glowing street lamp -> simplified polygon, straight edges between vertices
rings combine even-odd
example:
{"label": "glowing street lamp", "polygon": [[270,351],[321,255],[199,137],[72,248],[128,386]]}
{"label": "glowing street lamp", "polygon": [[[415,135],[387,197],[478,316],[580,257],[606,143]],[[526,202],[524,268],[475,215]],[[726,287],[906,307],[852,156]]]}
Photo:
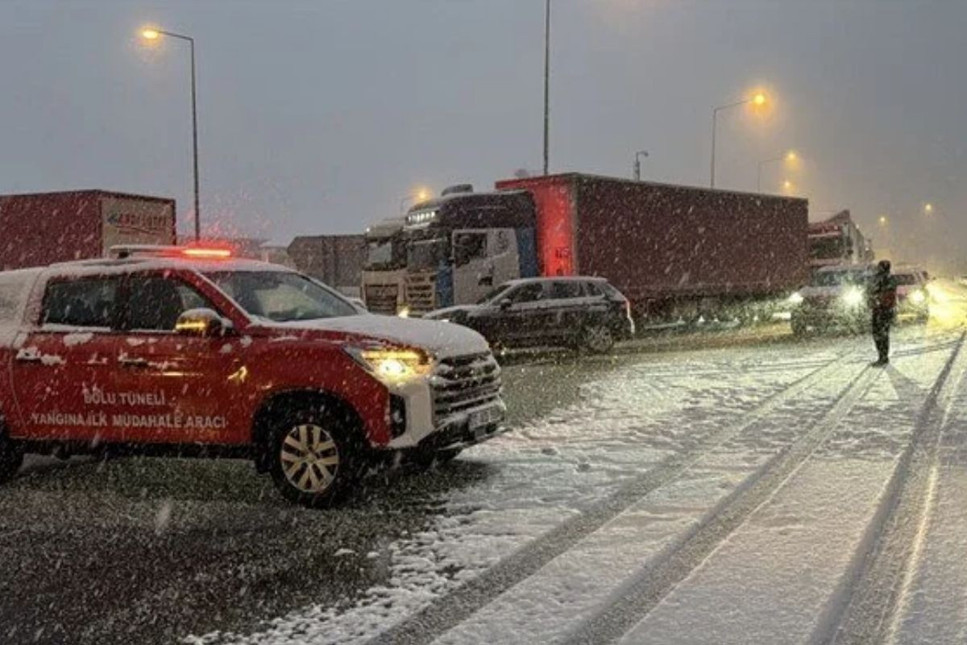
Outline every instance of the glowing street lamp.
{"label": "glowing street lamp", "polygon": [[928,202],[923,206],[924,213],[928,214],[928,215],[933,213],[934,209],[934,208],[933,204]]}
{"label": "glowing street lamp", "polygon": [[162,36],[174,38],[188,43],[190,54],[190,80],[192,123],[193,160],[194,204],[194,225],[195,241],[200,240],[200,208],[199,185],[198,136],[196,98],[196,81],[194,39],[188,36],[151,27],[144,27],[140,33],[141,37],[147,41],[158,41]]}
{"label": "glowing street lamp", "polygon": [[887,224],[887,220],[886,216],[882,215],[878,217],[878,222],[880,226],[884,226]]}
{"label": "glowing street lamp", "polygon": [[797,154],[793,149],[783,155],[763,160],[758,162],[757,173],[757,192],[761,192],[761,178],[763,166],[772,163],[783,161],[792,164],[796,162],[799,158]]}
{"label": "glowing street lamp", "polygon": [[711,160],[710,187],[715,188],[715,163],[716,141],[717,117],[719,112],[728,109],[751,103],[759,108],[767,103],[767,96],[763,92],[758,92],[752,96],[743,100],[713,108],[712,131]]}

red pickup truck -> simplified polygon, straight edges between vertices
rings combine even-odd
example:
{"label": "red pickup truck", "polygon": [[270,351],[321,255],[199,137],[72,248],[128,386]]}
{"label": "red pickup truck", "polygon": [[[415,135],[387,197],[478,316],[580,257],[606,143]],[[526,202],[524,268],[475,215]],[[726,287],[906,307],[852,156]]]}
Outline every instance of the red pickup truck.
{"label": "red pickup truck", "polygon": [[67,455],[132,452],[151,455],[244,457],[253,459],[259,472],[270,472],[281,492],[292,501],[314,507],[329,505],[349,490],[373,460],[445,461],[466,447],[500,434],[505,407],[501,397],[500,371],[485,340],[473,331],[444,323],[369,315],[326,286],[289,269],[264,263],[231,259],[225,251],[194,248],[140,247],[120,250],[120,257],[0,273],[0,480],[12,478],[26,453]]}

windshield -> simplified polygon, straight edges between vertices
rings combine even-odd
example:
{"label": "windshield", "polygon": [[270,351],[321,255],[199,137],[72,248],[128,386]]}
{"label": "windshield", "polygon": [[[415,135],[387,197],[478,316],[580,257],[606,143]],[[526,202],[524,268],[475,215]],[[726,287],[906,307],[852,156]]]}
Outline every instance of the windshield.
{"label": "windshield", "polygon": [[279,322],[303,321],[357,315],[357,310],[348,302],[340,296],[307,277],[300,274],[279,271],[239,272],[214,272],[204,274],[249,314],[254,317]]}
{"label": "windshield", "polygon": [[499,296],[510,288],[510,284],[506,283],[498,286],[476,301],[476,304],[484,304],[493,300],[499,299]]}
{"label": "windshield", "polygon": [[367,246],[366,269],[382,269],[402,267],[405,263],[403,258],[401,245],[394,238],[385,238],[387,239],[373,240],[369,241]]}
{"label": "windshield", "polygon": [[415,241],[410,244],[408,251],[408,259],[407,264],[409,268],[418,270],[437,269],[441,263],[446,262],[449,257],[449,246],[447,238],[433,238],[435,239]]}
{"label": "windshield", "polygon": [[865,282],[867,275],[865,271],[851,270],[846,270],[842,271],[828,271],[818,272],[814,274],[810,286],[823,287],[840,286],[844,285],[861,284]]}
{"label": "windshield", "polygon": [[810,256],[815,259],[829,259],[843,257],[845,248],[842,238],[838,237],[832,238],[820,238],[811,240],[809,245],[810,251]]}
{"label": "windshield", "polygon": [[907,286],[920,284],[920,281],[916,275],[912,273],[900,273],[898,274],[894,274],[895,280],[898,286]]}

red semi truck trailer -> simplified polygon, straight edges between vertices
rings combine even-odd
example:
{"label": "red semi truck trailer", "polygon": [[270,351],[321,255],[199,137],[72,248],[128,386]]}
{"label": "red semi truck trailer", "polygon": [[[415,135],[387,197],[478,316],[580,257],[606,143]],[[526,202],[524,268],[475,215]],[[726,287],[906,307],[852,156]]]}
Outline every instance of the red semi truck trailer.
{"label": "red semi truck trailer", "polygon": [[173,199],[98,190],[74,191],[0,196],[0,270],[48,265],[52,263],[94,258],[107,256],[111,247],[118,245],[172,245],[176,243],[176,205]]}
{"label": "red semi truck trailer", "polygon": [[779,296],[800,287],[808,278],[808,202],[804,199],[637,181],[574,173],[499,181],[496,185],[498,192],[524,190],[532,196],[536,210],[536,244],[541,275],[588,275],[605,277],[634,303],[638,315],[672,314],[681,309],[693,312],[733,303]]}

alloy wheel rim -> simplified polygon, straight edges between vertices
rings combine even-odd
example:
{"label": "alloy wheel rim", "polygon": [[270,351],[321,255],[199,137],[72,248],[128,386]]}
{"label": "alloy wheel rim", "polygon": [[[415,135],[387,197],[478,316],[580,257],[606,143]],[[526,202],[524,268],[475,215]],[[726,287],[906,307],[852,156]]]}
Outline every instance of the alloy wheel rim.
{"label": "alloy wheel rim", "polygon": [[301,424],[292,428],[286,435],[282,443],[280,455],[283,472],[288,482],[303,493],[318,494],[327,490],[335,479],[340,463],[338,447],[330,433],[320,426],[313,424]]}

